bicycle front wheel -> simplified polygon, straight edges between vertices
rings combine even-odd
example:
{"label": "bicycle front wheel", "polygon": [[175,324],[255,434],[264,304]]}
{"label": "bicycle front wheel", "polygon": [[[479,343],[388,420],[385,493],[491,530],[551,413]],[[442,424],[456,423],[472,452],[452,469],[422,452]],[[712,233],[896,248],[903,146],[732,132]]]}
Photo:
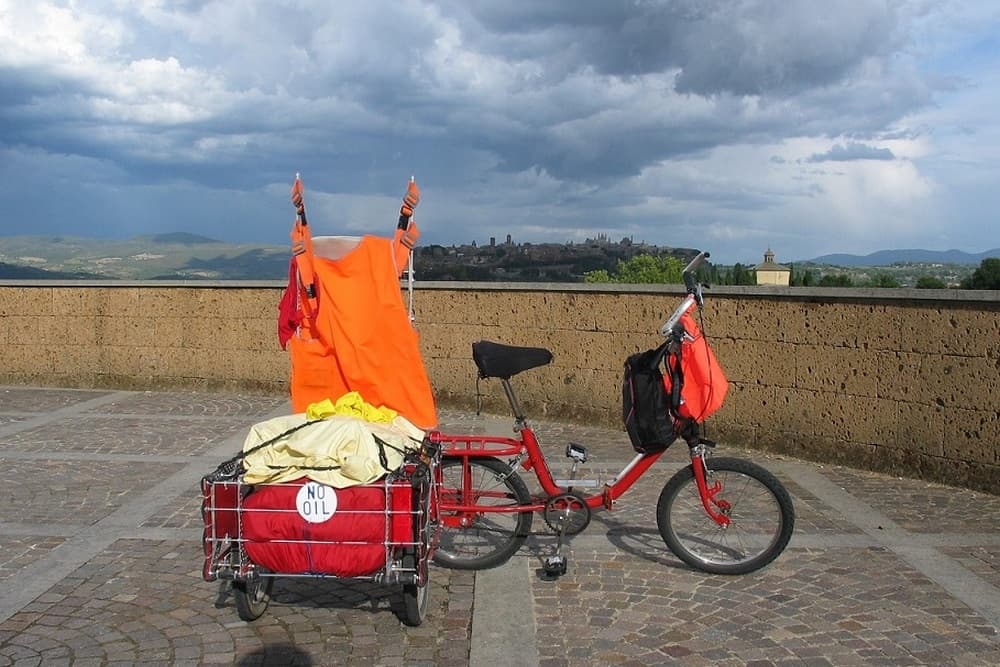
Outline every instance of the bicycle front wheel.
{"label": "bicycle front wheel", "polygon": [[713,574],[745,574],[760,569],[775,559],[787,546],[794,528],[794,509],[788,492],[777,478],[765,469],[749,461],[733,458],[706,459],[706,481],[709,489],[718,489],[710,501],[715,511],[729,518],[728,526],[719,525],[708,513],[703,505],[692,466],[688,466],[673,476],[663,488],[657,506],[657,522],[660,534],[672,552],[685,563],[696,569]]}
{"label": "bicycle front wheel", "polygon": [[[495,458],[445,458],[440,463],[438,519],[441,523],[439,542],[432,558],[436,564],[453,569],[468,570],[488,569],[503,564],[521,547],[530,531],[533,515],[530,511],[516,511],[517,506],[530,504],[531,498],[523,479],[507,465]],[[463,506],[474,509],[459,510]],[[504,511],[487,511],[499,508]]]}

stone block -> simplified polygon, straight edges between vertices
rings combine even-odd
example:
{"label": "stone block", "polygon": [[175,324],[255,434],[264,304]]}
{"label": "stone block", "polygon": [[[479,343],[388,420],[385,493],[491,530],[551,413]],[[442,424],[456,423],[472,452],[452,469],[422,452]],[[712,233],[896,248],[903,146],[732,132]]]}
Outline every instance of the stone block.
{"label": "stone block", "polygon": [[161,376],[166,378],[189,379],[204,378],[206,374],[206,368],[207,360],[215,353],[212,351],[178,347],[165,347],[161,349],[160,364]]}
{"label": "stone block", "polygon": [[282,289],[236,288],[216,290],[221,298],[217,299],[214,304],[216,309],[215,317],[225,320],[229,319],[240,320],[260,317],[264,313],[272,315],[275,324],[277,320],[278,308],[282,294]]}
{"label": "stone block", "polygon": [[47,353],[44,346],[28,344],[7,344],[0,349],[0,366],[5,372],[13,375],[36,376],[42,376],[51,375],[53,371],[52,362],[53,356]]}
{"label": "stone block", "polygon": [[787,329],[787,336],[803,344],[825,347],[858,347],[859,333],[863,328],[872,326],[870,318],[862,314],[854,304],[844,303],[823,303],[812,301],[802,302],[802,321],[801,330]]}
{"label": "stone block", "polygon": [[605,295],[600,302],[600,309],[594,312],[600,314],[596,328],[617,333],[633,334],[644,337],[656,337],[663,323],[667,320],[681,299],[680,295],[668,294],[637,294],[620,293]]}
{"label": "stone block", "polygon": [[898,418],[894,426],[894,437],[887,442],[897,448],[917,453],[941,457],[944,453],[944,442],[946,430],[945,411],[939,406],[900,401],[896,403]]}
{"label": "stone block", "polygon": [[794,347],[796,378],[796,386],[819,391],[840,392],[854,396],[870,398],[878,395],[877,381],[879,370],[878,362],[868,353],[858,348],[806,345],[799,345]]}
{"label": "stone block", "polygon": [[563,331],[594,330],[598,328],[599,315],[606,312],[607,305],[611,300],[608,295],[570,292],[551,292],[543,294],[522,294],[529,317],[528,322],[535,326],[549,330]]}
{"label": "stone block", "polygon": [[554,358],[553,362],[559,366],[587,370],[608,370],[624,364],[623,343],[616,335],[606,331],[583,331],[567,332],[562,335],[552,337],[545,346],[553,353]]}
{"label": "stone block", "polygon": [[950,407],[987,406],[1000,406],[1000,374],[995,361],[982,357],[973,357],[953,355],[935,355],[922,355],[918,381],[914,389],[914,401]]}
{"label": "stone block", "polygon": [[[713,419],[708,423],[706,432],[710,438],[722,444],[738,447],[758,447],[757,430],[751,427],[736,424],[718,419]],[[725,455],[724,449],[719,455]],[[768,432],[773,435],[774,431]]]}
{"label": "stone block", "polygon": [[39,316],[17,315],[7,315],[0,319],[0,325],[7,333],[8,343],[16,345],[37,345],[41,344],[38,333],[39,327]]}
{"label": "stone block", "polygon": [[92,316],[77,317],[68,315],[58,319],[53,325],[59,324],[59,331],[53,331],[54,337],[53,343],[57,345],[96,347],[99,343],[96,326],[97,318]]}
{"label": "stone block", "polygon": [[154,318],[153,324],[153,332],[155,339],[159,345],[165,348],[184,348],[190,325],[189,320],[185,318],[168,316]]}
{"label": "stone block", "polygon": [[420,346],[425,358],[442,358],[464,360],[472,367],[472,343],[479,340],[498,340],[501,332],[495,328],[491,328],[480,325],[457,325],[453,324],[441,325],[434,323],[424,323],[419,326],[418,330]]}
{"label": "stone block", "polygon": [[777,416],[781,414],[793,414],[785,410],[780,410],[776,404],[774,388],[752,383],[739,383],[733,382],[727,396],[727,401],[735,416],[735,421],[738,425],[753,428],[766,428],[778,422]]}
{"label": "stone block", "polygon": [[987,356],[997,356],[996,352],[1000,347],[1000,308],[995,304],[957,305],[942,309],[938,303],[938,307],[917,307],[901,308],[900,350],[907,352],[924,353],[932,352],[949,355]]}
{"label": "stone block", "polygon": [[858,315],[857,337],[855,347],[859,349],[871,352],[901,350],[900,345],[903,311],[898,304],[877,304],[844,304],[844,306],[852,308]]}
{"label": "stone block", "polygon": [[797,346],[791,344],[774,341],[719,339],[710,339],[717,358],[729,381],[791,387],[796,386],[796,364],[798,363]]}
{"label": "stone block", "polygon": [[101,299],[101,288],[61,287],[51,288],[51,315],[79,316],[96,315]]}
{"label": "stone block", "polygon": [[32,317],[42,315],[52,315],[52,288],[46,287],[6,287],[0,286],[0,316],[13,316]]}
{"label": "stone block", "polygon": [[[425,364],[435,395],[447,396],[451,395],[474,396],[476,389],[476,375],[475,368],[471,361],[443,358],[425,360]],[[485,387],[486,382],[482,381],[479,386]]]}
{"label": "stone block", "polygon": [[941,419],[943,426],[943,437],[942,456],[947,459],[973,462],[993,466],[1000,466],[1000,411],[994,410],[952,408],[945,410],[939,409],[934,412],[943,413],[946,419]]}
{"label": "stone block", "polygon": [[498,326],[501,320],[500,315],[501,304],[497,298],[503,294],[496,292],[473,292],[458,290],[418,290],[415,296],[415,316],[418,328],[431,323],[441,326],[460,324],[488,326]]}
{"label": "stone block", "polygon": [[120,316],[116,317],[102,317],[95,318],[95,334],[101,346],[134,348],[145,345],[152,345],[155,338],[155,323],[149,316],[139,317]]}
{"label": "stone block", "polygon": [[51,358],[49,366],[55,376],[69,376],[81,378],[92,378],[101,373],[102,369],[97,356],[93,347],[70,345],[64,345],[50,348],[46,352]]}
{"label": "stone block", "polygon": [[147,288],[127,287],[109,287],[105,289],[104,299],[98,298],[98,315],[106,317],[123,318],[135,318],[148,317],[150,308],[146,307],[146,295],[152,294]]}
{"label": "stone block", "polygon": [[[994,303],[880,299],[872,302],[763,295],[719,295],[707,294],[707,333],[732,384],[727,404],[710,420],[713,427],[754,445],[819,456],[823,447],[831,448],[826,458],[980,484],[997,479],[1000,390],[1000,306]],[[276,339],[277,304],[281,288],[151,287],[108,286],[0,288],[0,380],[68,386],[143,387],[222,387],[286,391],[289,364]],[[421,348],[438,399],[468,407],[475,405],[475,367],[471,358],[471,342],[482,339],[552,349],[555,362],[515,377],[515,388],[530,416],[588,420],[619,427],[621,365],[627,355],[659,344],[658,328],[682,296],[677,288],[641,292],[499,290],[487,285],[480,289],[418,290],[415,303]],[[509,408],[497,382],[480,383],[494,410],[506,415]]]}
{"label": "stone block", "polygon": [[771,341],[790,342],[798,340],[798,333],[803,326],[802,307],[799,302],[785,302],[769,298],[748,298],[737,301],[730,320],[710,323],[709,335],[714,331],[718,334],[723,332],[739,340]]}
{"label": "stone block", "polygon": [[227,380],[254,382],[271,382],[284,381],[288,375],[288,366],[276,362],[280,358],[272,353],[259,350],[239,349],[219,350],[213,358],[213,364],[208,370],[213,377],[220,377]]}
{"label": "stone block", "polygon": [[160,377],[161,351],[154,347],[146,347],[131,345],[107,345],[99,348],[98,361],[102,374],[130,377],[135,377],[141,379]]}

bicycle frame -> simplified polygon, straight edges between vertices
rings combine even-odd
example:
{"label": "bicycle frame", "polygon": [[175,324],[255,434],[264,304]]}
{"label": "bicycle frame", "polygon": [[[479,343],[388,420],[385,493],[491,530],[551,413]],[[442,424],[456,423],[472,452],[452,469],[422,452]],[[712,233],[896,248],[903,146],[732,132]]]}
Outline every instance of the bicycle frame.
{"label": "bicycle frame", "polygon": [[[533,430],[521,413],[509,379],[500,379],[515,416],[514,431],[520,437],[454,434],[446,434],[436,431],[429,434],[429,439],[442,447],[443,456],[463,460],[462,493],[469,494],[472,488],[468,459],[488,457],[512,459],[509,464],[512,472],[519,466],[527,471],[533,471],[543,493],[530,504],[490,506],[479,504],[467,496],[454,503],[438,503],[446,526],[458,527],[466,520],[462,515],[486,513],[508,513],[544,510],[548,498],[569,492],[572,487],[559,485],[553,475]],[[630,489],[663,454],[665,450],[646,453],[639,453],[613,478],[605,484],[600,492],[581,496],[581,500],[592,510],[603,508],[611,511],[614,502]],[[691,446],[691,462],[702,503],[709,516],[720,526],[728,526],[729,520],[725,513],[728,507],[724,500],[716,501],[715,495],[722,489],[718,482],[709,488],[706,478],[704,462],[705,446],[701,444]],[[486,492],[478,489],[477,496],[506,497],[500,492]]]}
{"label": "bicycle frame", "polygon": [[[479,378],[500,380],[514,418],[513,436],[429,432],[426,439],[442,453],[435,494],[431,497],[431,521],[438,539],[432,547],[434,562],[445,567],[469,571],[500,566],[514,555],[530,535],[535,512],[540,514],[557,538],[554,552],[543,560],[542,575],[550,579],[567,574],[566,539],[586,529],[595,510],[610,509],[660,458],[670,442],[681,439],[688,445],[690,462],[667,479],[656,503],[656,526],[667,547],[685,564],[703,572],[727,575],[752,573],[770,563],[785,550],[794,529],[795,512],[790,494],[773,474],[751,461],[734,457],[707,458],[715,443],[702,437],[699,424],[722,404],[725,396],[725,374],[712,378],[711,371],[717,364],[696,322],[683,319],[691,309],[702,305],[702,287],[693,274],[708,254],[701,252],[682,273],[688,294],[660,330],[667,340],[663,347],[629,357],[623,379],[623,414],[628,438],[639,452],[608,482],[577,479],[578,466],[589,461],[584,446],[568,442],[565,454],[573,466],[566,479],[555,479],[536,435],[520,407],[511,385],[511,377],[552,362],[552,352],[542,347],[523,347],[482,340],[471,346]],[[684,396],[680,366],[686,357],[694,378],[707,365],[709,380],[699,379],[694,389],[711,386],[713,397]],[[684,356],[698,346],[706,350],[704,366],[700,357]],[[526,484],[519,469],[531,472],[538,484]],[[662,362],[671,376],[656,372]],[[665,361],[660,356],[665,349],[672,356]]]}

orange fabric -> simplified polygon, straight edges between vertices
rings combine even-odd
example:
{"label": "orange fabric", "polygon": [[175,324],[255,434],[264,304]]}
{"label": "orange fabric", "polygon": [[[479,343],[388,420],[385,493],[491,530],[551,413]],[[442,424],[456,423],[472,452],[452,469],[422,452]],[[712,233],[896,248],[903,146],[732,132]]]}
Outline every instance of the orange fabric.
{"label": "orange fabric", "polygon": [[[722,406],[729,388],[728,380],[706,339],[689,311],[683,315],[680,320],[685,330],[694,340],[685,339],[681,346],[680,362],[683,381],[681,392],[681,404],[678,409],[678,413],[699,423],[703,422]],[[670,373],[664,373],[665,388],[669,395],[671,388]]]}
{"label": "orange fabric", "polygon": [[289,342],[292,366],[291,391],[293,411],[302,413],[309,404],[325,399],[335,400],[347,392],[356,391],[369,403],[393,409],[424,430],[437,425],[435,402],[420,352],[418,336],[409,319],[399,284],[399,277],[404,269],[409,250],[394,240],[365,235],[354,250],[336,261],[314,256],[313,268],[318,288],[319,308],[306,335],[296,335]]}

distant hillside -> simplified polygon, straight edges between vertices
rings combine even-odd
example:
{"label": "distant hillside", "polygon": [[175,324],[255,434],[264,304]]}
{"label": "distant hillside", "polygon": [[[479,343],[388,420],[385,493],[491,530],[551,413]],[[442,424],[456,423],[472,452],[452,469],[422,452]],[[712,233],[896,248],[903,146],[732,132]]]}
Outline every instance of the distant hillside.
{"label": "distant hillside", "polygon": [[238,255],[230,257],[220,255],[206,259],[193,258],[181,268],[170,274],[154,276],[153,279],[184,279],[196,276],[218,275],[220,279],[233,280],[283,279],[287,278],[289,267],[289,254],[286,250],[279,253],[255,248]]}
{"label": "distant hillside", "polygon": [[22,266],[0,262],[0,279],[18,279],[47,280],[65,280],[70,279],[75,280],[96,279],[101,277],[93,274],[77,272],[71,272],[51,271],[28,266]]}
{"label": "distant hillside", "polygon": [[151,237],[152,242],[160,244],[180,244],[184,245],[203,244],[207,243],[212,244],[222,243],[220,241],[203,236],[184,232],[175,232],[155,235]]}
{"label": "distant hillside", "polygon": [[991,257],[1000,257],[1000,247],[981,253],[972,254],[957,250],[936,251],[917,249],[883,250],[864,256],[849,254],[831,254],[804,261],[812,263],[839,266],[888,266],[899,263],[927,263],[978,265],[985,259]]}
{"label": "distant hillside", "polygon": [[156,279],[213,280],[283,280],[287,278],[290,250],[289,246],[271,246],[227,243],[191,233],[170,233],[119,239],[100,239],[76,237],[0,236],[0,263],[8,265],[2,276],[8,278],[62,279],[73,278],[144,280]]}

